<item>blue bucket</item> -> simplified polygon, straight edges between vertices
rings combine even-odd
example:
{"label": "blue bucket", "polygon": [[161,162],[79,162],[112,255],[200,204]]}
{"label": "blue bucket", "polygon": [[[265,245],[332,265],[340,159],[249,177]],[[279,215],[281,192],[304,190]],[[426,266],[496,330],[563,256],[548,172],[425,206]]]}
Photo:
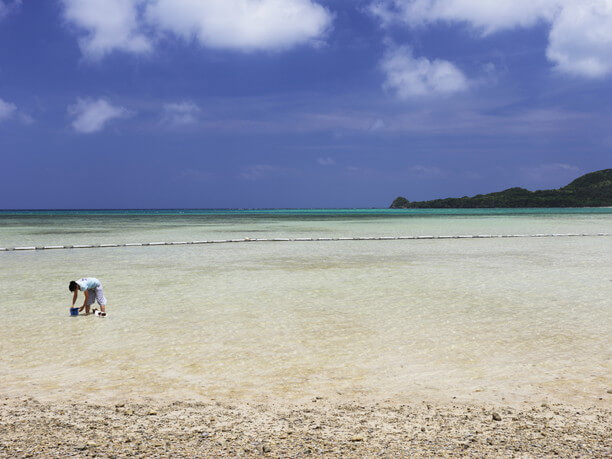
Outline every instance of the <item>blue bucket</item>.
{"label": "blue bucket", "polygon": [[79,308],[70,308],[70,316],[78,316],[79,310]]}

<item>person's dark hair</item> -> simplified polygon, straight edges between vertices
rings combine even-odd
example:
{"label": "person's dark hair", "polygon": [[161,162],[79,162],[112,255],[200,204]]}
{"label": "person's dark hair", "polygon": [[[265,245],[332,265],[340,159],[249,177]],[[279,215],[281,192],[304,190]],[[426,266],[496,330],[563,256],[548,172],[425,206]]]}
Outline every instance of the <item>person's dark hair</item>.
{"label": "person's dark hair", "polygon": [[69,286],[69,291],[74,292],[76,290],[78,290],[78,286],[77,282],[73,281],[70,281]]}

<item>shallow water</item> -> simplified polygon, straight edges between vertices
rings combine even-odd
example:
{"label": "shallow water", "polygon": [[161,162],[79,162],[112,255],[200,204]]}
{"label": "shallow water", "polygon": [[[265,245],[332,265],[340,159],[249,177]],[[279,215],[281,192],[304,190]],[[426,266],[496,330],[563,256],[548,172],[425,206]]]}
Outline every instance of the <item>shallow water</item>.
{"label": "shallow water", "polygon": [[[300,399],[317,395],[331,397],[478,399],[594,401],[612,387],[610,360],[612,328],[612,236],[550,238],[250,243],[219,245],[146,247],[0,253],[0,312],[2,319],[0,370],[3,394],[32,395],[42,399],[148,397],[193,399],[219,397]],[[13,215],[0,214],[0,246],[142,242],[250,237],[330,237],[402,235],[580,233],[612,232],[612,212],[590,213],[505,213],[460,215],[379,213],[180,215]],[[109,317],[68,317],[68,280],[91,275],[102,280],[108,301]]]}

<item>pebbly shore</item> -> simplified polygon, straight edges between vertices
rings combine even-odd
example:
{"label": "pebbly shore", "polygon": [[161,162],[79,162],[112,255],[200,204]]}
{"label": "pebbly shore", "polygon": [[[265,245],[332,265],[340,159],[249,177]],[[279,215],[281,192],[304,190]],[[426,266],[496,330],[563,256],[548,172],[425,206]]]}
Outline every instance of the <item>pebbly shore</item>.
{"label": "pebbly shore", "polygon": [[29,397],[1,397],[0,402],[0,457],[125,457],[132,456],[155,457],[311,457],[439,457],[462,456],[493,457],[611,457],[612,450],[611,410],[600,406],[578,408],[561,404],[526,405],[518,407],[470,404],[430,404],[426,402],[411,404],[340,402],[317,397],[300,404],[213,401],[203,402],[124,402],[101,405],[84,402],[41,402]]}

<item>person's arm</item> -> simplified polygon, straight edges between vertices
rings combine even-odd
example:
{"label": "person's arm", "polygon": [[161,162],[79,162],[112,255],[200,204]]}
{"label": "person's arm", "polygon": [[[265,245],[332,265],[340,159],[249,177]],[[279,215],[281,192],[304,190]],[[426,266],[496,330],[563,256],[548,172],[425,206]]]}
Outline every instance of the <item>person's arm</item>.
{"label": "person's arm", "polygon": [[73,294],[72,306],[73,308],[75,304],[78,296],[78,289],[74,291]]}
{"label": "person's arm", "polygon": [[84,298],[83,305],[79,308],[79,312],[83,310],[86,306],[88,301],[89,292],[88,290],[84,290],[83,292],[84,294]]}

